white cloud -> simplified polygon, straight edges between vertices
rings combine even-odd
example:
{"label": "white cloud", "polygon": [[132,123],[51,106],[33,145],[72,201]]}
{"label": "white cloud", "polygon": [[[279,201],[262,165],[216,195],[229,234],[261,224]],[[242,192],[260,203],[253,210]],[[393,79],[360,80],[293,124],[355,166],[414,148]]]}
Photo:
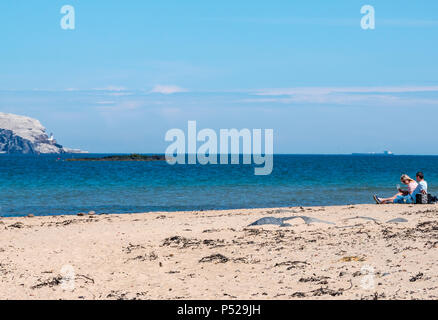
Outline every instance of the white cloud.
{"label": "white cloud", "polygon": [[170,94],[176,93],[187,92],[187,90],[178,86],[172,85],[155,85],[151,92],[153,93]]}

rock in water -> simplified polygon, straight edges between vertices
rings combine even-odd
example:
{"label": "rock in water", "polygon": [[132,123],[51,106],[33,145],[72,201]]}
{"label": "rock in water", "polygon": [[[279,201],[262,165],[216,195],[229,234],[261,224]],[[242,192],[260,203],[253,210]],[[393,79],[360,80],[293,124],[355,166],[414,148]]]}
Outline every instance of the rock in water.
{"label": "rock in water", "polygon": [[72,153],[81,152],[78,150],[73,150],[65,148],[57,143],[53,138],[47,135],[46,130],[38,120],[29,117],[12,114],[0,113],[0,153],[31,154],[51,154]]}

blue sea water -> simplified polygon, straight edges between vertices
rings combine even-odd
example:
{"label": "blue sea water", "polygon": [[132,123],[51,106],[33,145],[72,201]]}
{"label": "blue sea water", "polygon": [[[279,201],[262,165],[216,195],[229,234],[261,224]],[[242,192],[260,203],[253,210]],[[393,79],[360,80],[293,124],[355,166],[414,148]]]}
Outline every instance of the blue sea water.
{"label": "blue sea water", "polygon": [[[438,156],[365,156],[343,155],[275,155],[273,173],[267,176],[255,176],[253,165],[170,165],[163,161],[151,162],[74,162],[64,161],[69,155],[45,155],[35,156],[2,154],[0,158],[0,216],[47,215],[72,214],[93,210],[99,213],[115,213],[212,209],[356,204],[361,203],[372,203],[372,195],[376,193],[383,196],[394,195],[401,173],[408,173],[412,178],[419,169],[425,173],[430,192],[438,191]],[[88,156],[105,156],[101,154]]]}

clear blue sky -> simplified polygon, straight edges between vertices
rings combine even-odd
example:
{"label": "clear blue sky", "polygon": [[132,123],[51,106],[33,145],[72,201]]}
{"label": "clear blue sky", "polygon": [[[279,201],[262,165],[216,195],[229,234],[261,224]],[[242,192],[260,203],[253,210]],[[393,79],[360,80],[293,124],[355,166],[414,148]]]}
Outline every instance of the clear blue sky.
{"label": "clear blue sky", "polygon": [[[167,144],[164,140],[165,131],[172,128],[185,128],[188,120],[197,120],[199,128],[273,128],[275,132],[275,151],[281,153],[342,153],[390,150],[400,154],[437,154],[438,140],[438,0],[399,1],[369,1],[365,0],[315,1],[181,1],[41,0],[37,1],[3,0],[0,5],[0,111],[28,115],[39,119],[63,145],[85,149],[94,152],[164,152]],[[76,13],[76,29],[72,31],[60,29],[61,7],[66,4],[74,5]],[[367,4],[373,5],[376,12],[376,30],[362,30],[360,8]]]}

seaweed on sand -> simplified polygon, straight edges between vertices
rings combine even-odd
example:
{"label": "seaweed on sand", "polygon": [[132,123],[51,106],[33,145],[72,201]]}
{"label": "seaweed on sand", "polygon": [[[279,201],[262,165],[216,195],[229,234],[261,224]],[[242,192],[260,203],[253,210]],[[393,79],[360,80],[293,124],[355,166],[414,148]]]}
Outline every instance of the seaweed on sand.
{"label": "seaweed on sand", "polygon": [[229,258],[228,258],[221,254],[214,254],[203,258],[199,260],[200,263],[211,262],[221,263],[225,263],[229,261]]}

